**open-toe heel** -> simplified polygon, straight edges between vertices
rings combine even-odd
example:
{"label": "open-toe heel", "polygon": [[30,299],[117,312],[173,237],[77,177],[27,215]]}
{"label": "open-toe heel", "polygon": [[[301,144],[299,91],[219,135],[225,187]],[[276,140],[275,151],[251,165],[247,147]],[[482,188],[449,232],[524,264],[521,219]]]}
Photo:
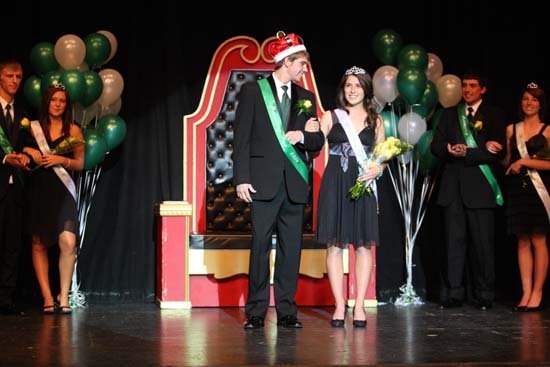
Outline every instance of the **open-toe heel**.
{"label": "open-toe heel", "polygon": [[56,313],[56,309],[57,309],[55,304],[51,305],[49,305],[43,306],[43,314],[46,315],[51,315]]}

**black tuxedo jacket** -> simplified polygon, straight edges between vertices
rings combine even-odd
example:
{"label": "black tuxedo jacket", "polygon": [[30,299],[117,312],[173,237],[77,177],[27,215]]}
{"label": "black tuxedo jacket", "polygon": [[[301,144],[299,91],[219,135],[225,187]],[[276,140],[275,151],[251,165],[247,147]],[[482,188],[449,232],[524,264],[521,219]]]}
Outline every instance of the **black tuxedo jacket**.
{"label": "black tuxedo jacket", "polygon": [[[309,194],[308,185],[303,179],[286,156],[280,146],[272,126],[259,85],[255,80],[242,86],[239,96],[236,114],[233,157],[234,167],[234,177],[233,181],[235,185],[246,183],[251,184],[257,192],[251,198],[258,200],[269,200],[273,198],[280,188],[281,180],[285,180],[291,200],[298,203],[307,203]],[[304,113],[298,114],[295,105],[300,98],[312,101],[312,111],[316,111],[316,104],[314,94],[292,82],[291,97],[291,111],[286,131],[301,130],[304,134],[304,144],[299,143],[294,146],[301,159],[308,164],[308,158],[306,151],[320,151],[324,144],[324,136],[322,132],[309,133],[304,131],[305,123],[307,119]],[[275,89],[275,83],[271,75],[268,80],[274,95],[275,100],[279,103]]]}
{"label": "black tuxedo jacket", "polygon": [[[20,152],[22,148],[20,140],[20,121],[25,117],[29,118],[25,108],[16,102],[13,103],[14,119],[12,127],[9,131],[6,126],[5,113],[0,113],[0,125],[9,139],[11,144],[15,151]],[[16,175],[16,171],[10,164],[1,164],[4,159],[5,155],[4,151],[0,147],[0,198],[3,198],[7,191],[9,182],[10,175],[13,175],[13,180],[15,185],[22,185],[19,179]]]}
{"label": "black tuxedo jacket", "polygon": [[[474,135],[478,148],[468,148],[466,157],[458,158],[452,157],[447,150],[447,144],[465,143],[458,120],[457,106],[448,108],[443,111],[440,121],[434,133],[430,151],[442,162],[441,178],[437,200],[438,205],[447,206],[456,198],[461,198],[464,205],[469,208],[491,208],[496,206],[495,195],[487,180],[478,166],[485,163],[490,166],[496,178],[498,178],[498,165],[505,155],[506,142],[505,118],[503,111],[493,106],[488,105],[482,102],[476,112],[474,121],[479,121],[483,122],[483,128]],[[499,142],[504,148],[496,155],[492,154],[486,150],[485,143],[490,140]]]}

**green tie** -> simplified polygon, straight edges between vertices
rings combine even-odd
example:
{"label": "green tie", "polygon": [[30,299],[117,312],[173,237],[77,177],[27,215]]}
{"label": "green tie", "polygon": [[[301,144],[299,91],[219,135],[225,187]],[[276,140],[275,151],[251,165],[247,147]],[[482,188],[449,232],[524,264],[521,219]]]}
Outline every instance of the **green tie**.
{"label": "green tie", "polygon": [[287,93],[288,88],[287,84],[280,87],[284,90],[283,95],[281,103],[282,118],[283,126],[285,127],[285,131],[287,126],[290,113],[290,103],[291,105],[290,99]]}

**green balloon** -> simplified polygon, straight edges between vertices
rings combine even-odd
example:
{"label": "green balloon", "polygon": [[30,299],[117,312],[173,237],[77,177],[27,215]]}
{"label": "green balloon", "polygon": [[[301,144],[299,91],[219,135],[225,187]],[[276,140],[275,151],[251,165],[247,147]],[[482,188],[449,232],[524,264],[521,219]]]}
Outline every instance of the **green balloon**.
{"label": "green balloon", "polygon": [[103,136],[107,140],[108,151],[110,151],[120,144],[123,141],[126,134],[126,123],[120,116],[112,114],[108,114],[100,118],[97,124],[97,129]]}
{"label": "green balloon", "polygon": [[391,136],[396,137],[398,137],[398,133],[397,126],[399,119],[399,118],[393,111],[389,110],[385,110],[380,113],[380,115],[383,119],[385,132],[385,137],[387,138]]}
{"label": "green balloon", "polygon": [[84,38],[84,42],[86,47],[86,53],[85,60],[92,69],[100,66],[106,62],[110,54],[111,50],[111,45],[109,39],[104,35],[100,33],[93,33],[88,35]]}
{"label": "green balloon", "polygon": [[415,68],[405,68],[399,70],[397,77],[397,88],[401,96],[402,96],[409,106],[416,104],[420,99],[426,87],[427,82],[427,78],[423,70]]}
{"label": "green balloon", "polygon": [[62,72],[59,70],[55,70],[53,71],[48,72],[42,77],[41,82],[41,92],[44,93],[48,87],[52,86],[56,84],[60,83],[61,76]]}
{"label": "green balloon", "polygon": [[43,76],[47,72],[56,70],[60,67],[55,57],[54,50],[55,46],[51,43],[47,42],[42,42],[35,45],[31,50],[30,57],[30,61],[33,68],[36,73]]}
{"label": "green balloon", "polygon": [[70,99],[72,103],[80,102],[83,96],[85,91],[86,83],[83,76],[81,72],[77,70],[66,70],[62,72],[60,77],[60,81],[65,87]]}
{"label": "green balloon", "polygon": [[419,163],[419,171],[424,175],[428,174],[437,166],[439,162],[437,158],[432,154],[430,146],[433,138],[433,130],[428,130],[423,133],[414,148],[414,157]]}
{"label": "green balloon", "polygon": [[26,99],[29,104],[36,109],[40,108],[42,94],[41,89],[41,79],[37,76],[33,75],[26,80],[24,84],[24,88],[23,92]]}
{"label": "green balloon", "polygon": [[436,86],[431,80],[427,80],[426,87],[418,103],[421,104],[415,108],[414,112],[416,112],[425,118],[429,117],[436,105],[438,101],[438,94]]}
{"label": "green balloon", "polygon": [[100,163],[103,159],[108,149],[106,140],[97,130],[89,128],[91,129],[83,129],[82,132],[86,143],[85,146],[85,158],[84,169],[89,170],[93,168]]}
{"label": "green balloon", "polygon": [[80,102],[85,108],[93,104],[100,97],[103,90],[103,82],[101,78],[97,72],[90,70],[82,72],[83,77],[85,82],[85,86],[84,93],[80,101]]}
{"label": "green balloon", "polygon": [[382,64],[387,65],[391,65],[395,66],[396,62],[397,56],[402,46],[402,41],[401,37],[398,33],[391,29],[384,29],[377,32],[374,36],[372,42],[373,50],[375,55]]}
{"label": "green balloon", "polygon": [[399,51],[398,60],[398,69],[412,68],[416,68],[425,71],[427,68],[429,59],[427,53],[423,47],[419,45],[415,44],[411,44],[404,47]]}

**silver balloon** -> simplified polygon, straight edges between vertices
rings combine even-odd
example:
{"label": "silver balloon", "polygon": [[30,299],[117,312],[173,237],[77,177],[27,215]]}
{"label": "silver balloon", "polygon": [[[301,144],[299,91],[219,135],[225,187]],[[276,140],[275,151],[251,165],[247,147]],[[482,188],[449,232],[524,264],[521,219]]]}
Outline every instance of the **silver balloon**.
{"label": "silver balloon", "polygon": [[427,125],[425,120],[422,116],[414,112],[410,112],[405,114],[399,119],[398,126],[399,138],[403,141],[410,144],[416,144],[427,128]]}

